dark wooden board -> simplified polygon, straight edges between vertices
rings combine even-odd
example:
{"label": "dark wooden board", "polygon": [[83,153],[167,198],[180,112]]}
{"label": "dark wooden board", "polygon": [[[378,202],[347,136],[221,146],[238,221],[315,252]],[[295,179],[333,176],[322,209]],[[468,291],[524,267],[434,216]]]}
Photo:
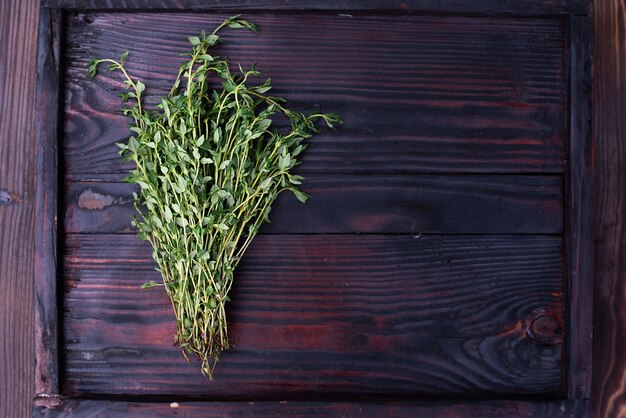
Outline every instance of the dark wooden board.
{"label": "dark wooden board", "polygon": [[42,10],[39,25],[38,61],[37,70],[37,121],[36,126],[38,140],[36,146],[36,206],[34,230],[35,234],[34,246],[35,320],[37,325],[34,329],[36,362],[35,373],[35,400],[53,398],[59,393],[59,375],[58,352],[60,347],[57,302],[57,198],[58,176],[57,153],[57,136],[59,128],[59,98],[61,70],[61,13],[57,10]]}
{"label": "dark wooden board", "polygon": [[[39,388],[34,414],[44,416],[282,415],[407,416],[586,416],[589,392],[590,188],[593,149],[588,130],[588,18],[568,14],[587,15],[586,1],[461,2],[457,0],[334,2],[231,1],[145,0],[44,0],[44,5],[86,9],[66,15],[62,50],[57,35],[43,38],[42,55],[64,69],[64,116],[60,170],[61,271],[61,381],[65,398],[57,397],[56,347],[46,351],[39,375],[53,379]],[[310,106],[341,113],[347,123],[336,133],[324,132],[314,139],[301,170],[315,199],[304,206],[283,195],[272,213],[277,221],[265,229],[242,264],[231,308],[231,330],[238,347],[224,356],[214,383],[205,382],[194,365],[186,365],[177,348],[171,346],[173,323],[167,298],[156,289],[142,291],[137,285],[157,277],[148,248],[128,231],[130,186],[118,182],[129,167],[119,162],[114,143],[127,137],[127,120],[118,116],[120,80],[104,74],[93,83],[85,79],[86,62],[94,56],[114,56],[131,49],[130,70],[146,81],[149,95],[163,93],[181,58],[176,55],[190,33],[213,25],[239,6],[265,29],[261,36],[232,32],[220,51],[247,64],[258,61],[265,75],[274,77],[277,94],[286,95],[299,110]],[[56,185],[45,158],[38,168],[40,199],[40,265],[55,266]],[[609,395],[613,410],[619,406],[619,373],[605,374]],[[57,105],[40,93],[40,122],[44,126]],[[56,301],[41,303],[44,326],[55,326]],[[55,134],[40,134],[45,153],[54,152]],[[167,8],[177,13],[144,13]],[[143,13],[110,13],[119,8]],[[491,402],[458,401],[477,397]],[[182,402],[172,409],[169,400]]]}
{"label": "dark wooden board", "polygon": [[98,417],[169,417],[173,416],[186,417],[268,417],[287,416],[310,417],[344,417],[373,418],[387,417],[490,418],[575,418],[587,416],[588,401],[493,401],[487,402],[471,401],[390,402],[301,402],[182,402],[152,403],[69,400],[57,409],[49,410],[44,409],[36,411],[36,417],[56,418],[81,416]]}
{"label": "dark wooden board", "polygon": [[33,256],[36,239],[35,214],[37,210],[35,197],[38,192],[35,182],[35,171],[37,132],[35,121],[35,98],[38,16],[38,0],[26,0],[25,1],[0,3],[0,265],[0,417],[28,417],[30,413],[34,389],[35,359]]}
{"label": "dark wooden board", "polygon": [[139,11],[178,10],[216,10],[237,12],[258,10],[289,11],[326,11],[347,12],[367,11],[380,13],[391,12],[434,12],[533,15],[574,13],[586,15],[589,11],[589,3],[584,0],[520,0],[512,1],[490,0],[477,0],[469,2],[462,0],[364,0],[353,1],[315,0],[300,0],[293,2],[286,0],[208,0],[46,0],[42,0],[43,7],[60,7],[71,10],[93,9],[98,10],[134,10]]}
{"label": "dark wooden board", "polygon": [[566,333],[568,337],[568,398],[589,399],[591,390],[592,321],[593,273],[592,191],[592,182],[594,168],[590,105],[591,61],[590,51],[591,19],[586,17],[573,17],[570,21],[571,42],[570,47],[570,138],[570,150],[568,174],[568,188],[565,202],[567,217],[566,236],[568,241],[566,245],[568,271],[569,319]]}
{"label": "dark wooden board", "polygon": [[[567,28],[563,19],[412,16],[349,16],[308,13],[304,14],[255,14],[248,17],[261,26],[261,36],[232,30],[224,32],[225,45],[217,50],[248,66],[255,62],[264,75],[273,77],[276,94],[289,98],[295,108],[303,110],[313,108],[340,113],[346,123],[335,133],[324,132],[312,139],[301,172],[389,173],[450,172],[511,173],[561,173],[565,166],[566,105],[567,97],[564,69]],[[165,94],[183,59],[178,53],[189,48],[187,36],[212,28],[227,15],[209,14],[147,14],[105,13],[69,15],[65,59],[66,95],[63,150],[67,175],[74,180],[90,180],[94,174],[109,178],[125,173],[129,167],[120,161],[115,143],[128,137],[127,121],[119,115],[118,93],[123,88],[120,77],[104,72],[93,81],[87,79],[87,62],[93,58],[117,57],[122,51],[132,50],[127,62],[130,73],[144,80],[148,94]]]}
{"label": "dark wooden board", "polygon": [[[313,198],[303,205],[289,193],[285,193],[275,202],[271,215],[271,222],[261,230],[267,233],[416,233],[429,232],[462,233],[540,233],[555,234],[563,231],[561,178],[554,176],[399,176],[379,175],[361,176],[349,175],[333,176],[311,175],[304,181],[303,190],[311,194]],[[65,207],[64,211],[65,233],[134,233],[130,226],[131,216],[135,212],[131,193],[139,188],[126,183],[68,182],[65,186]]]}
{"label": "dark wooden board", "polygon": [[374,394],[401,395],[483,395],[557,394],[562,390],[563,298],[561,238],[545,236],[425,236],[284,235],[258,236],[238,270],[229,313],[235,350],[223,356],[213,382],[207,382],[197,370],[197,364],[187,365],[176,347],[172,347],[173,318],[167,297],[161,289],[141,290],[138,285],[150,279],[160,280],[150,258],[150,248],[129,235],[71,235],[66,236],[64,271],[65,390],[73,394],[165,394],[187,396],[278,398],[301,395],[329,396]]}
{"label": "dark wooden board", "polygon": [[594,118],[593,129],[597,142],[594,154],[596,165],[596,173],[594,185],[594,206],[593,223],[595,243],[595,268],[593,330],[593,369],[592,416],[600,418],[618,417],[626,412],[626,325],[626,141],[626,60],[626,40],[623,36],[626,25],[626,11],[618,1],[596,0],[594,4],[594,81],[593,102]]}

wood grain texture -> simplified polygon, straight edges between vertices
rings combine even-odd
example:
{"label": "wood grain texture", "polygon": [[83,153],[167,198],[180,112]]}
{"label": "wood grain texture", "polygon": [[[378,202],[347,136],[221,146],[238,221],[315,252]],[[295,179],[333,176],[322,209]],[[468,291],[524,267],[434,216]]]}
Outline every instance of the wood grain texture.
{"label": "wood grain texture", "polygon": [[35,371],[35,391],[36,401],[40,398],[47,402],[59,393],[58,351],[59,347],[57,305],[57,233],[56,229],[57,215],[57,140],[59,113],[60,64],[61,36],[61,13],[56,10],[42,10],[39,26],[39,36],[37,78],[37,132],[38,140],[36,150],[37,161],[36,170],[36,202],[34,263],[35,285],[35,349],[37,361]]}
{"label": "wood grain texture", "polygon": [[[76,8],[210,8],[211,15],[94,13],[68,14],[65,123],[62,150],[66,158],[66,233],[64,248],[64,311],[66,391],[69,396],[117,396],[118,401],[57,399],[34,409],[37,416],[200,416],[346,415],[351,416],[587,416],[588,366],[583,350],[567,355],[590,331],[582,316],[590,293],[585,287],[590,258],[579,247],[589,229],[589,211],[573,202],[588,202],[589,146],[585,139],[585,107],[584,65],[568,70],[566,61],[586,52],[583,18],[532,18],[417,16],[418,12],[553,14],[586,14],[586,1],[461,2],[454,0],[397,3],[392,1],[301,2],[297,7],[278,1],[220,2],[219,11],[245,5],[265,30],[260,38],[236,33],[222,53],[259,62],[264,73],[277,79],[277,93],[286,95],[298,109],[311,105],[341,113],[348,120],[337,135],[324,133],[316,138],[302,169],[308,173],[310,191],[322,199],[298,207],[283,198],[273,213],[281,220],[264,231],[242,267],[231,315],[238,350],[224,356],[217,384],[208,384],[198,375],[196,365],[186,366],[176,348],[169,348],[173,328],[168,301],[136,288],[141,282],[156,278],[147,248],[127,233],[129,185],[114,183],[129,167],[119,164],[114,143],[127,135],[127,121],[117,116],[119,80],[103,74],[94,85],[84,79],[87,59],[131,49],[130,68],[147,82],[150,94],[160,93],[179,62],[176,54],[191,30],[199,31],[222,18],[214,14],[216,2],[119,0],[44,0],[44,4]],[[164,393],[173,400],[280,400],[285,399],[352,400],[356,403],[276,402],[181,403],[179,408],[149,402]],[[425,232],[553,235],[482,236],[280,235],[285,232],[411,233]],[[480,402],[406,402],[416,397],[431,396],[521,397],[527,400]],[[565,394],[583,401],[528,401],[531,396],[556,397]],[[12,194],[0,184],[0,209],[14,203]],[[624,388],[620,386],[609,399],[619,408]],[[370,395],[377,400],[404,400],[385,404],[357,402]],[[609,376],[605,387],[617,388],[616,374]],[[571,278],[562,264],[572,265]],[[561,202],[568,202],[565,218]]]}
{"label": "wood grain texture", "polygon": [[400,417],[479,418],[576,418],[587,416],[588,406],[587,401],[492,401],[488,402],[474,401],[466,401],[390,402],[369,402],[365,401],[351,402],[216,402],[176,402],[172,408],[172,402],[151,403],[94,401],[84,400],[69,400],[56,410],[36,410],[36,417],[51,418],[86,416],[97,418],[122,417],[169,417],[173,415],[181,417],[275,417],[280,416],[319,417],[396,418]]}
{"label": "wood grain texture", "polygon": [[34,375],[33,290],[34,208],[35,178],[34,174],[35,158],[34,96],[37,42],[38,0],[26,0],[18,2],[0,1],[0,189],[3,195],[0,206],[0,417],[30,417]]}
{"label": "wood grain texture", "polygon": [[69,235],[65,238],[64,281],[65,389],[71,394],[164,394],[190,396],[269,398],[301,396],[344,396],[360,394],[417,395],[433,394],[489,396],[531,394],[553,395],[562,391],[563,297],[561,238],[545,236],[434,236],[274,235],[257,237],[239,268],[230,308],[230,332],[237,349],[223,356],[214,382],[208,382],[198,373],[196,364],[186,365],[178,349],[172,346],[173,319],[167,296],[158,287],[146,292],[138,286],[148,280],[159,280],[146,244],[129,235]]}
{"label": "wood grain texture", "polygon": [[626,205],[625,201],[626,191],[626,110],[626,42],[623,35],[626,28],[626,13],[621,2],[610,0],[596,0],[594,4],[594,132],[596,139],[595,157],[596,163],[596,180],[594,186],[594,224],[596,245],[595,258],[594,327],[592,416],[600,418],[626,417],[626,330],[626,257]]}
{"label": "wood grain texture", "polygon": [[94,9],[99,10],[161,10],[227,10],[239,12],[255,10],[294,11],[337,11],[341,12],[360,11],[366,11],[382,13],[389,12],[431,12],[520,14],[525,15],[558,14],[572,13],[577,14],[588,14],[589,6],[586,0],[518,0],[514,1],[480,0],[469,2],[461,0],[364,0],[353,1],[313,0],[300,0],[296,2],[291,2],[287,0],[255,0],[251,1],[231,0],[136,0],[42,0],[43,7],[59,7],[78,10]]}
{"label": "wood grain texture", "polygon": [[[261,232],[270,233],[396,233],[415,234],[424,232],[509,234],[514,233],[535,233],[554,234],[561,233],[563,224],[562,208],[563,200],[561,179],[555,176],[394,176],[384,175],[362,176],[349,175],[333,176],[311,175],[304,182],[302,189],[313,196],[304,206],[288,193],[283,193],[275,203],[271,215],[271,223],[264,226]],[[70,182],[65,185],[64,230],[68,233],[135,233],[130,224],[134,210],[132,191],[138,191],[136,186],[125,183]]]}
{"label": "wood grain texture", "polygon": [[567,239],[568,291],[569,298],[568,351],[568,398],[589,399],[591,391],[593,268],[592,194],[592,185],[594,164],[593,157],[593,143],[591,135],[591,111],[590,107],[591,69],[590,39],[592,27],[590,17],[571,17],[570,22],[570,148],[568,176],[569,174],[566,209],[568,224],[566,228]]}
{"label": "wood grain texture", "polygon": [[[304,14],[256,14],[249,17],[261,26],[261,36],[239,31],[224,31],[225,46],[217,50],[248,66],[255,62],[264,76],[273,77],[276,94],[288,98],[295,108],[303,110],[314,108],[339,113],[346,123],[335,133],[324,132],[314,137],[300,169],[305,172],[381,173],[458,172],[503,173],[561,173],[565,168],[566,91],[564,71],[566,27],[562,19],[538,19],[393,16],[343,16],[308,13]],[[227,15],[203,14],[108,14],[72,14],[68,19],[66,62],[66,101],[64,151],[67,173],[75,180],[90,180],[94,174],[119,177],[131,166],[120,161],[115,143],[128,137],[127,120],[120,115],[117,93],[123,88],[118,74],[101,73],[95,80],[87,80],[87,62],[94,57],[116,57],[125,50],[132,51],[127,61],[130,73],[144,80],[148,94],[165,94],[182,60],[178,53],[189,48],[187,36],[215,26]]]}

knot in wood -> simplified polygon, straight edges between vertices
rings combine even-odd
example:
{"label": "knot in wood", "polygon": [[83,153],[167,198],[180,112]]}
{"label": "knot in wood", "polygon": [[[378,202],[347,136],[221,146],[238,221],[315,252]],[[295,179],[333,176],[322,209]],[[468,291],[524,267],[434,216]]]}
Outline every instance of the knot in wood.
{"label": "knot in wood", "polygon": [[543,345],[558,345],[562,343],[563,335],[563,326],[561,320],[554,315],[544,312],[540,312],[532,317],[527,332],[528,336],[536,342]]}

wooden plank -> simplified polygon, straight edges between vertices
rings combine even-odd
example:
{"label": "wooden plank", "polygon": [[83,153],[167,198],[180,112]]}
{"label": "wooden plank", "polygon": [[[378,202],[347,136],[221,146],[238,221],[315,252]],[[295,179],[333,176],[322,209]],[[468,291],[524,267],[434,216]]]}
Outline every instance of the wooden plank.
{"label": "wooden plank", "polygon": [[595,255],[593,371],[592,416],[600,418],[618,417],[626,412],[626,358],[623,354],[626,350],[626,281],[624,277],[626,270],[626,181],[624,174],[626,170],[626,91],[626,52],[626,40],[623,36],[626,26],[626,11],[619,2],[608,0],[594,1],[594,55],[593,128],[596,141],[594,153],[596,168],[594,187],[594,207]]}
{"label": "wooden plank", "polygon": [[0,2],[0,221],[0,417],[28,417],[31,412],[35,363],[34,358],[33,256],[35,229],[34,225],[35,201],[35,130],[34,121],[37,42],[38,0],[19,2]]}
{"label": "wooden plank", "polygon": [[351,403],[345,402],[220,402],[159,402],[146,403],[122,401],[118,402],[81,400],[67,400],[59,410],[38,410],[36,417],[56,418],[81,416],[100,417],[169,417],[173,415],[181,417],[274,417],[278,416],[321,417],[358,417],[362,418],[395,417],[428,417],[451,418],[470,417],[493,418],[511,417],[520,418],[581,418],[587,416],[588,404],[584,401],[512,401],[508,400],[484,401],[466,401],[386,402],[359,401]]}
{"label": "wooden plank", "polygon": [[200,396],[292,399],[296,396],[348,396],[371,394],[401,396],[435,395],[493,396],[533,394],[554,395],[562,392],[563,292],[561,238],[549,236],[475,236],[287,235],[257,236],[238,271],[230,309],[230,334],[237,348],[223,356],[212,383],[200,375],[197,364],[187,365],[172,341],[174,325],[167,296],[158,287],[145,292],[138,285],[148,280],[159,280],[147,246],[128,235],[69,235],[65,238],[64,279],[65,389],[80,396],[99,394]]}
{"label": "wooden plank", "polygon": [[56,403],[59,391],[58,336],[56,261],[57,255],[57,141],[60,70],[61,26],[61,13],[57,10],[42,10],[40,15],[37,75],[37,143],[35,236],[34,268],[35,278],[35,349],[36,357],[35,380],[35,403],[45,405]]}
{"label": "wooden plank", "polygon": [[[289,193],[282,194],[272,208],[271,222],[262,231],[266,233],[398,233],[415,234],[425,232],[461,233],[541,233],[552,234],[561,233],[563,224],[562,207],[563,202],[561,178],[554,176],[401,176],[395,175],[361,176],[349,175],[333,176],[311,175],[303,183],[303,190],[311,194],[313,198],[304,206]],[[135,233],[130,224],[134,210],[132,191],[138,191],[137,187],[126,183],[70,182],[66,184],[64,213],[65,233]]]}
{"label": "wooden plank", "polygon": [[590,100],[591,78],[591,58],[590,53],[591,19],[584,17],[572,17],[570,21],[570,131],[569,188],[567,192],[567,208],[568,224],[566,234],[568,238],[567,246],[569,274],[568,364],[568,398],[576,398],[589,399],[591,390],[592,320],[593,277],[593,239],[591,210],[593,165],[593,145],[590,128],[591,118]]}
{"label": "wooden plank", "polygon": [[589,3],[585,0],[522,0],[510,1],[484,0],[468,2],[461,0],[422,0],[418,1],[382,0],[337,1],[329,0],[300,0],[296,3],[285,0],[255,0],[251,1],[229,0],[118,0],[42,0],[43,7],[59,7],[74,10],[94,9],[99,10],[134,10],[139,11],[148,10],[152,11],[161,10],[217,10],[238,12],[258,10],[293,11],[328,11],[347,12],[354,11],[383,13],[393,11],[405,13],[416,12],[425,12],[503,14],[520,14],[525,15],[573,13],[588,15]]}
{"label": "wooden plank", "polygon": [[[345,122],[336,133],[325,130],[312,140],[301,167],[302,172],[385,173],[456,172],[491,173],[561,173],[565,165],[564,145],[566,132],[565,39],[566,28],[562,19],[534,19],[401,16],[343,16],[319,14],[258,14],[251,17],[263,30],[260,36],[240,31],[224,31],[225,46],[217,51],[248,66],[257,61],[260,72],[274,80],[275,92],[288,98],[297,109],[319,108],[340,113]],[[124,50],[132,51],[128,59],[129,72],[145,81],[147,94],[165,94],[183,59],[178,53],[189,48],[186,36],[214,26],[227,15],[205,14],[107,14],[73,14],[68,20],[64,151],[67,173],[75,180],[87,180],[94,174],[120,176],[131,167],[118,159],[116,143],[128,137],[127,120],[120,115],[117,93],[124,87],[118,75],[104,72],[94,80],[87,79],[87,62],[94,57],[117,57]]]}

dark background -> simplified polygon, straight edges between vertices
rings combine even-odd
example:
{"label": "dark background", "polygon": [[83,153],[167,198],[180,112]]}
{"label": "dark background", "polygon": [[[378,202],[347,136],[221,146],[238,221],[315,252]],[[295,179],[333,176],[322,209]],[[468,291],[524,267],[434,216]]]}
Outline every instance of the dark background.
{"label": "dark background", "polygon": [[[34,227],[35,164],[35,116],[34,107],[37,100],[34,94],[39,9],[37,0],[10,1],[4,0],[0,2],[0,187],[0,316],[2,330],[0,339],[0,417],[30,416],[33,392],[34,354],[33,274]],[[626,136],[626,41],[623,35],[626,28],[626,12],[617,0],[598,0],[593,6],[595,40],[593,47],[594,69],[593,97],[596,177],[594,191],[594,219],[596,254],[594,309],[594,370],[592,416],[605,417],[620,416],[626,406],[626,389],[622,385],[626,370],[623,351],[626,346],[626,285],[624,278],[626,263],[623,256],[626,245],[624,218]]]}

